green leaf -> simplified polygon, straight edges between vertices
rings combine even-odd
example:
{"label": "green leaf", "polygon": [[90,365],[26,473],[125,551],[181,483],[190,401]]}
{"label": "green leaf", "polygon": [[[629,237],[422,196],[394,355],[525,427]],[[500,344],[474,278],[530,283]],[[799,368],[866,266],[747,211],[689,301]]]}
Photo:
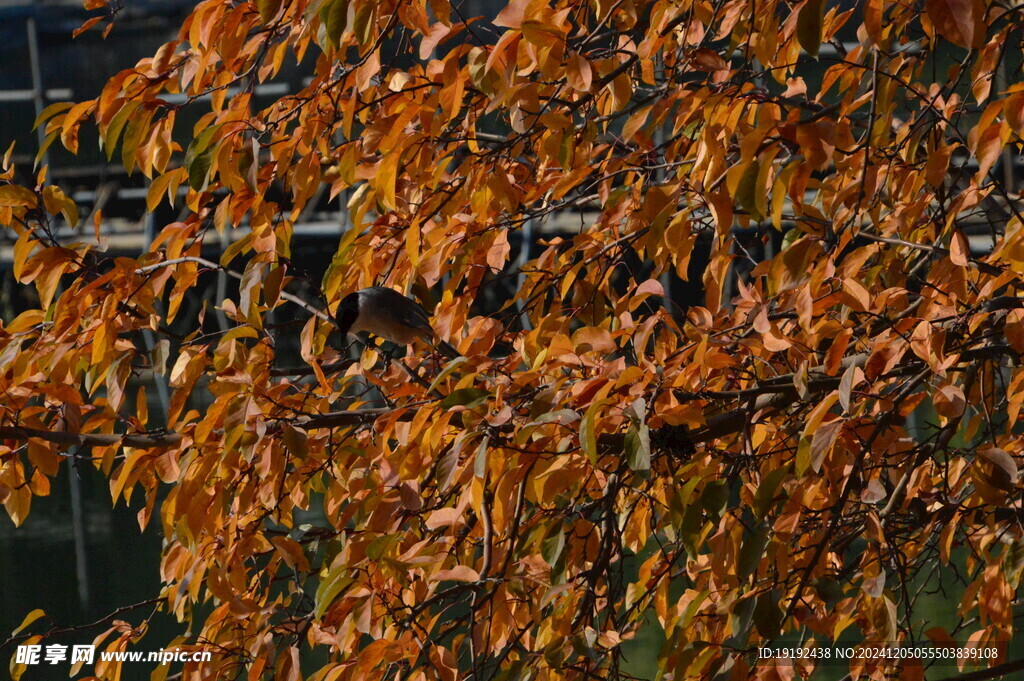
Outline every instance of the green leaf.
{"label": "green leaf", "polygon": [[756,599],[751,596],[747,596],[734,605],[730,614],[730,627],[733,635],[738,640],[740,645],[745,645],[748,637],[751,623],[751,619],[755,609],[756,603]]}
{"label": "green leaf", "polygon": [[764,219],[757,205],[757,193],[758,189],[757,182],[760,171],[760,162],[755,158],[748,166],[740,180],[736,194],[736,199],[738,204],[749,213],[754,220],[759,222]]}
{"label": "green leaf", "polygon": [[211,142],[220,128],[219,124],[207,128],[194,139],[187,149],[184,162],[191,188],[198,191],[206,186],[214,155],[217,147]]}
{"label": "green leaf", "polygon": [[350,3],[346,0],[332,0],[321,7],[319,14],[329,42],[336,47],[340,44],[340,40],[346,29],[348,24]]}
{"label": "green leaf", "polygon": [[579,414],[571,409],[559,409],[541,415],[536,419],[535,423],[554,423],[552,422],[567,424],[580,420]]}
{"label": "green leaf", "polygon": [[141,103],[137,100],[133,100],[124,104],[121,108],[114,116],[100,138],[100,142],[101,148],[105,149],[108,161],[112,160],[112,157],[122,131],[132,115],[138,108]]}
{"label": "green leaf", "polygon": [[541,555],[545,562],[553,566],[558,560],[561,555],[565,545],[565,536],[560,524],[556,524],[553,529],[541,542]]}
{"label": "green leaf", "polygon": [[729,499],[729,489],[727,481],[723,480],[714,480],[707,483],[701,495],[700,502],[702,507],[709,515],[716,516],[720,516],[726,505]]}
{"label": "green leaf", "polygon": [[136,152],[151,130],[150,126],[153,116],[153,111],[142,111],[131,117],[127,124],[122,141],[121,156],[123,165],[130,176],[135,168]]}
{"label": "green leaf", "polygon": [[365,2],[358,5],[356,9],[352,27],[357,39],[361,45],[366,45],[372,42],[373,37],[373,30],[376,24],[374,20],[377,3],[371,2]]}
{"label": "green leaf", "polygon": [[812,580],[812,585],[819,597],[828,604],[834,604],[841,600],[844,596],[844,592],[839,582],[830,578],[825,577]]}
{"label": "green leaf", "polygon": [[443,380],[453,372],[460,366],[468,361],[468,358],[463,356],[459,356],[447,363],[444,368],[431,383],[428,389],[428,393],[435,391]]}
{"label": "green leaf", "polygon": [[625,441],[625,451],[627,463],[632,470],[640,472],[650,470],[651,457],[649,428],[645,425],[636,426],[634,423],[627,431]]}
{"label": "green leaf", "polygon": [[387,534],[374,539],[366,548],[366,556],[370,559],[375,561],[381,559],[398,540],[398,536],[394,534]]}
{"label": "green leaf", "polygon": [[773,639],[778,635],[782,622],[782,614],[778,604],[779,596],[777,591],[773,590],[762,593],[758,596],[753,615],[753,620],[758,633],[765,639]]}
{"label": "green leaf", "polygon": [[315,616],[318,618],[322,617],[326,610],[342,591],[355,582],[355,579],[346,575],[346,571],[344,567],[337,567],[330,570],[324,579],[321,580],[315,595]]}
{"label": "green leaf", "polygon": [[745,580],[755,571],[761,560],[770,539],[768,528],[763,524],[757,524],[753,528],[745,530],[737,562],[737,576]]}
{"label": "green leaf", "polygon": [[595,430],[595,420],[597,411],[600,406],[600,403],[594,403],[586,411],[581,422],[579,431],[580,445],[591,464],[596,465],[598,459],[597,446],[597,442]]}
{"label": "green leaf", "polygon": [[689,556],[694,559],[698,554],[698,542],[700,538],[704,523],[704,518],[701,506],[697,502],[687,506],[684,513],[683,518],[678,527],[678,531],[680,539]]}
{"label": "green leaf", "polygon": [[1011,588],[1015,590],[1019,587],[1021,575],[1024,570],[1024,543],[1015,541],[1005,548],[1002,556],[1003,570],[1005,576]]}
{"label": "green leaf", "polygon": [[782,482],[791,472],[792,466],[788,465],[773,470],[761,479],[762,480],[755,493],[754,500],[753,509],[756,516],[763,519],[768,510],[773,504],[779,487]]}
{"label": "green leaf", "polygon": [[474,462],[474,473],[477,478],[483,479],[486,475],[487,466],[488,438],[484,437],[477,449],[477,450]]}
{"label": "green leaf", "polygon": [[488,391],[480,388],[471,387],[456,390],[447,395],[441,402],[441,407],[446,410],[456,406],[463,406],[467,408],[471,408],[483,402],[490,394]]}
{"label": "green leaf", "polygon": [[281,6],[281,0],[257,0],[257,5],[259,13],[264,24],[269,23],[277,14]]}
{"label": "green leaf", "polygon": [[799,11],[797,22],[797,37],[801,47],[814,57],[818,56],[823,33],[824,7],[824,0],[806,0]]}

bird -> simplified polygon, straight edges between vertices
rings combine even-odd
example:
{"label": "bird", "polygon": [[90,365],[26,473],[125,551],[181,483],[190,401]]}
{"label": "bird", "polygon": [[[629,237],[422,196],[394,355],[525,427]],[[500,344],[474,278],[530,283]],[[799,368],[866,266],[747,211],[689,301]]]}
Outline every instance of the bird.
{"label": "bird", "polygon": [[460,353],[451,345],[438,337],[430,324],[428,315],[418,303],[399,292],[383,286],[372,286],[350,293],[341,300],[335,312],[335,323],[343,335],[365,331],[399,345],[408,345],[419,339],[436,348],[439,352],[452,358],[460,357]]}

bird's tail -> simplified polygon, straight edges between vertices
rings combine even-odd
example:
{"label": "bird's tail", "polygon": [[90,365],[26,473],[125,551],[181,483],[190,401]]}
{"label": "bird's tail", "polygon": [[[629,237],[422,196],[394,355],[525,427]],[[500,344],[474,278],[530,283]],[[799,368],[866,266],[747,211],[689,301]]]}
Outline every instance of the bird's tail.
{"label": "bird's tail", "polygon": [[449,343],[441,339],[437,339],[435,346],[438,351],[452,359],[462,356],[457,349]]}

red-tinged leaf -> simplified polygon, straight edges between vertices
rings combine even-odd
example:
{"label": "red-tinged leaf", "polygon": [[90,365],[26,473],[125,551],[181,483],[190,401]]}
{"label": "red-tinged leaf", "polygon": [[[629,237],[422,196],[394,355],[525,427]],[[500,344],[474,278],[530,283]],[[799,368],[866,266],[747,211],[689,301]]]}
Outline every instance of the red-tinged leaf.
{"label": "red-tinged leaf", "polygon": [[829,166],[835,147],[830,138],[830,134],[834,132],[831,124],[824,124],[818,122],[796,126],[795,135],[801,151],[811,167],[817,170],[824,170]]}
{"label": "red-tinged leaf", "polygon": [[616,351],[618,348],[611,335],[607,330],[594,327],[583,327],[572,334],[572,341],[575,351],[580,354],[591,352],[596,352],[602,354],[610,353]]}
{"label": "red-tinged leaf", "polygon": [[978,161],[979,168],[975,176],[980,179],[986,176],[1001,154],[1008,136],[1008,128],[1002,121],[996,121],[990,125],[979,135],[975,155]]}
{"label": "red-tinged leaf", "polygon": [[868,504],[875,504],[887,498],[887,494],[885,488],[877,478],[872,478],[861,493],[861,501]]}
{"label": "red-tinged leaf", "polygon": [[651,111],[652,107],[644,107],[631,115],[624,125],[622,131],[622,140],[629,141],[633,140],[639,130],[643,127],[647,120]]}
{"label": "red-tinged leaf", "polygon": [[479,573],[467,566],[460,565],[453,568],[440,571],[431,576],[430,581],[448,581],[475,582],[479,581],[480,577]]}
{"label": "red-tinged leaf", "polygon": [[[1004,334],[1011,346],[1019,353],[1024,354],[1024,310],[1018,309],[1010,311],[1005,318],[1004,327]],[[1024,373],[1020,373],[1019,377],[1024,378]],[[1016,395],[1019,393],[1009,392],[1010,395]]]}
{"label": "red-tinged leaf", "polygon": [[941,187],[947,178],[947,172],[951,155],[956,146],[955,144],[948,144],[939,146],[928,154],[925,167],[925,177],[928,183],[935,187]]}
{"label": "red-tinged leaf", "polygon": [[816,473],[820,473],[825,458],[834,446],[844,421],[836,419],[820,425],[812,435],[808,451],[809,465],[812,471]]}
{"label": "red-tinged leaf", "polygon": [[1017,465],[1013,457],[1004,450],[990,445],[978,449],[975,464],[984,469],[986,482],[1003,491],[1014,491],[1019,473]]}
{"label": "red-tinged leaf", "polygon": [[969,244],[966,236],[959,230],[955,230],[952,235],[950,242],[950,259],[954,264],[965,268],[969,264],[970,255]]}
{"label": "red-tinged leaf", "polygon": [[706,48],[699,48],[691,55],[691,60],[695,68],[706,71],[712,72],[728,70],[729,65],[723,57],[718,53]]}
{"label": "red-tinged leaf", "polygon": [[97,17],[93,17],[87,20],[79,27],[72,31],[72,37],[76,38],[83,33],[87,31],[105,18],[102,15]]}
{"label": "red-tinged leaf", "polygon": [[982,0],[925,0],[925,11],[938,33],[951,42],[962,47],[979,48],[984,42],[985,37],[984,14],[984,4]]}
{"label": "red-tinged leaf", "polygon": [[89,100],[77,104],[72,107],[64,117],[61,126],[61,140],[65,147],[73,153],[76,153],[78,148],[78,130],[83,118],[95,108],[95,101]]}
{"label": "red-tinged leaf", "polygon": [[263,295],[265,303],[271,308],[275,307],[278,303],[280,298],[280,294],[283,288],[287,269],[285,265],[278,265],[271,268],[265,279]]}
{"label": "red-tinged leaf", "polygon": [[424,34],[421,40],[419,51],[420,59],[426,60],[431,57],[439,44],[447,38],[452,33],[452,29],[439,21],[431,26],[428,32]]}
{"label": "red-tinged leaf", "polygon": [[573,52],[567,61],[566,68],[566,79],[570,86],[579,91],[584,92],[590,91],[593,80],[593,70],[588,60],[578,53]]}
{"label": "red-tinged leaf", "polygon": [[653,295],[661,297],[665,297],[664,289],[660,281],[653,279],[648,279],[640,284],[635,291],[635,296],[642,296]]}
{"label": "red-tinged leaf", "polygon": [[854,309],[861,312],[868,311],[872,309],[871,295],[863,285],[858,281],[854,279],[845,279],[843,282],[843,293],[844,301]]}
{"label": "red-tinged leaf", "polygon": [[838,391],[839,391],[839,401],[845,413],[849,413],[851,405],[852,391],[856,384],[863,379],[863,372],[856,364],[851,364],[843,374]]}
{"label": "red-tinged leaf", "polygon": [[866,0],[864,7],[864,26],[868,36],[875,45],[879,47],[884,47],[883,42],[883,38],[884,24],[883,20],[885,0]]}
{"label": "red-tinged leaf", "polygon": [[966,404],[966,399],[962,390],[957,385],[946,385],[941,387],[933,394],[933,402],[935,409],[938,414],[947,418],[959,418],[964,412]]}
{"label": "red-tinged leaf", "polygon": [[510,28],[519,28],[524,21],[526,10],[531,0],[512,0],[505,8],[501,10],[493,22],[496,26]]}
{"label": "red-tinged leaf", "polygon": [[1003,110],[1006,122],[1018,135],[1024,136],[1024,92],[1016,92],[1004,100],[1003,105]]}
{"label": "red-tinged leaf", "polygon": [[464,510],[457,508],[445,507],[432,512],[427,518],[425,522],[426,527],[431,530],[435,530],[444,527],[462,523]]}

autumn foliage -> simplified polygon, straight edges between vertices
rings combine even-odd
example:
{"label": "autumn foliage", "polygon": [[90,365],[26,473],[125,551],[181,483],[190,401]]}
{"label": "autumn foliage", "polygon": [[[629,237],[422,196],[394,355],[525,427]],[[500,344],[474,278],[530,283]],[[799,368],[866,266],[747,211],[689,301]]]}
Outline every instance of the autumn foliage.
{"label": "autumn foliage", "polygon": [[[148,208],[183,200],[189,217],[165,226],[139,258],[108,258],[86,224],[77,243],[56,243],[54,225],[79,221],[76,204],[40,170],[35,187],[19,185],[8,162],[0,186],[0,222],[14,241],[15,277],[38,292],[39,305],[0,325],[0,500],[16,524],[46,495],[63,455],[74,450],[107,476],[114,501],[145,497],[139,525],[163,534],[161,607],[192,633],[184,642],[214,652],[214,662],[184,667],[185,679],[576,679],[628,677],[642,659],[663,678],[785,679],[822,672],[820,663],[757,659],[756,647],[782,641],[965,644],[999,651],[986,665],[1009,664],[1024,553],[1019,415],[1024,397],[1024,224],[1009,165],[1024,136],[1021,5],[987,0],[831,4],[818,0],[518,0],[483,18],[443,0],[205,0],[154,56],[112,77],[96,99],[49,107],[39,121],[49,142],[77,151],[80,130],[97,129],[106,154],[149,179]],[[447,363],[420,347],[393,361],[372,344],[348,362],[329,316],[344,294],[379,283],[420,297],[437,331],[465,356]],[[317,296],[302,295],[291,255],[296,222],[323,182],[351,216]],[[237,275],[237,293],[218,303],[232,325],[227,333],[174,335],[182,300],[207,272]],[[281,309],[298,317],[302,367],[286,372],[267,315]],[[299,61],[313,76],[300,91],[258,103],[253,89]],[[868,659],[844,663],[856,674],[924,678],[927,662]],[[104,648],[161,647],[133,620],[102,634]],[[919,613],[920,594],[943,589],[955,626],[931,626]],[[155,414],[136,376],[164,377],[172,388],[168,413]],[[666,274],[702,283],[703,299],[672,303],[663,297]],[[240,224],[249,226],[216,263],[203,258],[203,244]],[[517,282],[502,311],[471,307],[491,286]],[[582,210],[575,234],[544,233],[545,218]],[[529,258],[518,259],[526,228],[538,242]],[[95,675],[117,679],[117,665],[99,666]]]}

